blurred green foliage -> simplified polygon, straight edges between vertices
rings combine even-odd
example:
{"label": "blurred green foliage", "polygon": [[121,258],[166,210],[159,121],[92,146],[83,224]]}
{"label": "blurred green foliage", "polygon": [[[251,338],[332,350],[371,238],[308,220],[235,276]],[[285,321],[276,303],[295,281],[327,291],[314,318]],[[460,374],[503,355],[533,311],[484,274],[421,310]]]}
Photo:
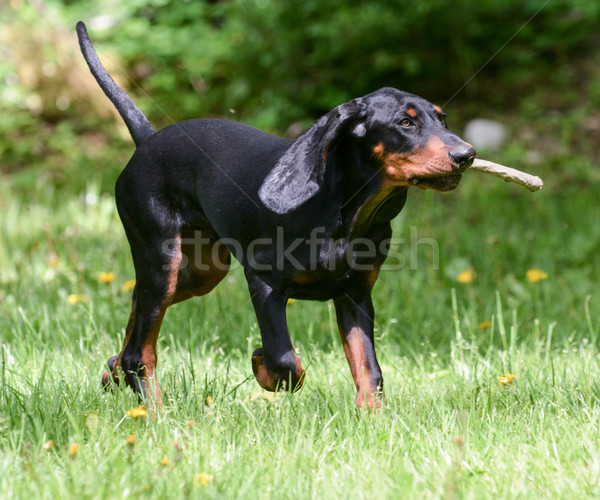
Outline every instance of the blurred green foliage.
{"label": "blurred green foliage", "polygon": [[[131,145],[123,141],[122,125],[82,64],[74,32],[75,21],[84,19],[103,61],[158,128],[186,118],[221,116],[236,119],[282,135],[294,123],[296,132],[337,104],[387,85],[410,91],[453,109],[450,125],[462,125],[469,116],[517,115],[518,132],[532,132],[528,122],[541,124],[522,147],[528,148],[542,134],[556,135],[564,148],[579,148],[589,160],[598,155],[589,133],[580,134],[575,120],[556,119],[556,113],[573,113],[588,116],[587,110],[600,108],[600,72],[597,65],[600,42],[600,3],[591,1],[547,0],[423,0],[415,3],[403,0],[352,1],[328,0],[279,1],[275,0],[189,1],[161,0],[128,0],[103,2],[58,0],[49,3],[12,0],[3,10],[0,39],[5,55],[0,61],[0,137],[1,171],[12,173],[22,185],[43,181],[82,189],[94,167],[111,183],[131,152]],[[559,127],[543,127],[548,121],[558,122]],[[600,130],[591,122],[592,133]]]}
{"label": "blurred green foliage", "polygon": [[[503,105],[508,97],[500,92],[487,95],[485,89],[486,80],[496,80],[507,87],[556,78],[567,70],[573,58],[597,47],[599,42],[600,3],[557,0],[544,4],[541,0],[478,1],[432,0],[416,2],[389,0],[362,2],[331,0],[309,0],[285,2],[270,0],[214,2],[159,2],[153,0],[132,2],[120,16],[128,20],[102,33],[128,62],[151,71],[143,86],[162,108],[186,118],[215,114],[226,115],[232,108],[259,127],[283,130],[297,118],[313,119],[339,103],[387,85],[423,95],[432,100],[444,102],[485,64],[481,87],[470,91],[492,104]],[[164,121],[163,113],[147,101],[145,105],[156,121]]]}

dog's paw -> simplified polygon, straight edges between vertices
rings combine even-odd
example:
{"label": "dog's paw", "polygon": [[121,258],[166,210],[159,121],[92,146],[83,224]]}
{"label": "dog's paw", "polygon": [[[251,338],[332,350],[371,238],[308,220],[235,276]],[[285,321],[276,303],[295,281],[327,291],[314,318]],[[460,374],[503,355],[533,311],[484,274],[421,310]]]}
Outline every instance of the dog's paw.
{"label": "dog's paw", "polygon": [[252,368],[255,377],[261,387],[267,390],[272,391],[277,390],[277,385],[275,381],[271,379],[264,364],[263,348],[257,348],[253,353],[251,358]]}
{"label": "dog's paw", "polygon": [[358,392],[356,400],[356,404],[359,409],[363,409],[368,410],[374,412],[379,412],[383,405],[383,392],[379,389],[375,391],[371,392],[368,391],[366,395],[361,388]]}
{"label": "dog's paw", "polygon": [[299,364],[299,359],[296,357],[298,364],[293,366],[293,370],[288,367],[281,370],[281,375],[269,373],[264,363],[264,355],[262,347],[254,351],[251,359],[253,372],[256,379],[260,386],[264,389],[273,392],[280,390],[289,390],[288,386],[291,384],[291,391],[294,392],[300,389],[303,385],[305,372]]}
{"label": "dog's paw", "polygon": [[111,390],[114,383],[115,384],[119,384],[119,378],[116,373],[115,365],[119,357],[120,356],[114,356],[109,359],[107,363],[108,371],[104,372],[102,376],[102,387],[106,390]]}

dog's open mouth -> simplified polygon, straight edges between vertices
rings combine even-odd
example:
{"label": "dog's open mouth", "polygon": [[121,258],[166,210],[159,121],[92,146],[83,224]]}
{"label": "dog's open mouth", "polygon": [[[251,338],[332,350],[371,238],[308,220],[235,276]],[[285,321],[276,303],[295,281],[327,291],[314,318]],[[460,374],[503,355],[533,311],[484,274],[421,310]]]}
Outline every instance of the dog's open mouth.
{"label": "dog's open mouth", "polygon": [[454,190],[459,185],[462,175],[460,174],[453,174],[449,175],[433,177],[412,177],[409,182],[412,185],[421,189],[431,189],[444,192]]}

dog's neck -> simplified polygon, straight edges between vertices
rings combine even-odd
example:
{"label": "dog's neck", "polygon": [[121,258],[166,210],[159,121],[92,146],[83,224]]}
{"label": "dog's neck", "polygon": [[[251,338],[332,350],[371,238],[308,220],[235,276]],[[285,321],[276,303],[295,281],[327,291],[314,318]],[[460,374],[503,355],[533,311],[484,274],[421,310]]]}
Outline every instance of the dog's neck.
{"label": "dog's neck", "polygon": [[[377,225],[387,225],[402,209],[406,200],[407,188],[390,186],[384,184],[381,170],[372,158],[368,157],[357,147],[347,147],[341,146],[337,151],[335,168],[339,169],[340,174],[341,191],[343,195],[341,209],[341,216],[344,235],[348,240],[365,236]],[[373,168],[365,170],[366,164],[371,164]]]}

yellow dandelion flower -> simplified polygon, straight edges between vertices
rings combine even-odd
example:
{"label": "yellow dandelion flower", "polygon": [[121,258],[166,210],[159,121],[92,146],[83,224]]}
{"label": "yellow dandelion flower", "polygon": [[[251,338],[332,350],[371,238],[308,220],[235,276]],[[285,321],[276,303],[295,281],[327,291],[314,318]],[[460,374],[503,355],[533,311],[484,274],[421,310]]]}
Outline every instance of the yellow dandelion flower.
{"label": "yellow dandelion flower", "polygon": [[474,271],[472,267],[469,268],[459,273],[456,278],[458,282],[464,284],[468,284],[472,282],[474,278]]}
{"label": "yellow dandelion flower", "polygon": [[47,259],[47,263],[50,268],[57,268],[60,262],[57,256],[56,255],[52,255]]}
{"label": "yellow dandelion flower", "polygon": [[207,487],[213,479],[213,476],[205,472],[201,472],[203,473],[196,474],[193,479],[193,484],[198,487]]}
{"label": "yellow dandelion flower", "polygon": [[115,273],[113,272],[100,272],[98,276],[98,281],[101,283],[106,284],[111,283],[116,280]]}
{"label": "yellow dandelion flower", "polygon": [[136,281],[137,280],[133,279],[125,282],[122,287],[122,291],[125,292],[130,292],[134,289],[136,282]]}
{"label": "yellow dandelion flower", "polygon": [[501,386],[503,387],[512,383],[516,376],[512,374],[508,371],[505,375],[501,376],[496,376],[499,381]]}
{"label": "yellow dandelion flower", "polygon": [[135,435],[130,435],[126,437],[126,442],[128,446],[133,447],[135,444],[137,440],[137,436]]}
{"label": "yellow dandelion flower", "polygon": [[478,324],[478,327],[481,329],[486,329],[491,327],[492,326],[492,322],[490,321],[483,321]]}
{"label": "yellow dandelion flower", "polygon": [[538,269],[529,269],[531,270],[527,270],[526,274],[527,280],[531,282],[532,283],[536,283],[540,281],[548,278],[548,274],[542,270]]}
{"label": "yellow dandelion flower", "polygon": [[170,465],[170,461],[167,457],[163,457],[160,462],[161,465],[166,467]]}
{"label": "yellow dandelion flower", "polygon": [[147,416],[147,412],[146,407],[142,405],[143,406],[136,407],[131,409],[127,411],[127,416],[136,419],[142,418],[146,418]]}
{"label": "yellow dandelion flower", "polygon": [[74,457],[77,455],[80,450],[81,449],[79,444],[75,443],[72,443],[69,448],[68,451],[69,456]]}
{"label": "yellow dandelion flower", "polygon": [[207,405],[209,406],[213,404],[213,398],[211,396],[207,396],[205,400],[206,404]]}
{"label": "yellow dandelion flower", "polygon": [[48,440],[43,444],[42,448],[47,451],[51,450],[54,446],[54,441],[52,440]]}
{"label": "yellow dandelion flower", "polygon": [[287,303],[289,305],[294,303],[295,301],[296,303],[296,299],[290,298],[288,298]]}
{"label": "yellow dandelion flower", "polygon": [[75,305],[79,303],[84,303],[88,302],[88,297],[84,295],[76,294],[70,294],[68,297],[68,301],[70,305]]}

